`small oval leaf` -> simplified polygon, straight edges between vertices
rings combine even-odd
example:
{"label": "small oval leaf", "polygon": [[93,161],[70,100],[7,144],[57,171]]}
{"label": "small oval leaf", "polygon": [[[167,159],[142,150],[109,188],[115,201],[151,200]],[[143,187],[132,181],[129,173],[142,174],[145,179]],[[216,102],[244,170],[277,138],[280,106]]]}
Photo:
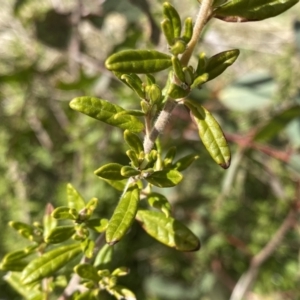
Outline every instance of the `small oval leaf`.
{"label": "small oval leaf", "polygon": [[54,249],[31,261],[22,272],[22,277],[21,277],[23,284],[29,284],[52,275],[64,266],[82,252],[79,244],[71,244],[73,245],[64,246]]}
{"label": "small oval leaf", "polygon": [[144,124],[138,119],[134,116],[129,114],[120,115],[115,118],[115,115],[125,110],[123,108],[115,104],[113,104],[105,100],[93,97],[79,97],[74,99],[70,103],[70,107],[75,110],[85,114],[91,117],[101,121],[107,124],[118,127],[122,129],[127,129],[133,132],[141,132],[144,128]]}
{"label": "small oval leaf", "polygon": [[68,239],[75,233],[75,229],[73,225],[70,225],[66,226],[59,226],[55,228],[52,230],[51,231],[48,236],[45,237],[45,241],[46,243],[55,244],[60,243],[67,240]]}
{"label": "small oval leaf", "polygon": [[165,170],[157,171],[155,172],[145,178],[148,182],[156,186],[161,187],[173,187],[180,183],[183,178],[183,177],[180,172],[174,169],[163,169]]}
{"label": "small oval leaf", "polygon": [[136,218],[139,222],[145,231],[151,236],[160,242],[168,246],[176,249],[180,251],[196,251],[200,249],[200,242],[198,238],[183,224],[175,219],[170,217],[166,217],[163,213],[153,211],[145,210],[139,210],[136,216]]}
{"label": "small oval leaf", "polygon": [[94,172],[96,175],[102,178],[109,180],[116,180],[116,181],[124,179],[125,177],[121,175],[121,170],[123,166],[117,163],[110,163],[101,167]]}
{"label": "small oval leaf", "polygon": [[167,217],[169,217],[171,212],[171,206],[169,202],[165,196],[158,193],[152,192],[154,193],[150,193],[147,197],[147,200],[149,204],[149,205],[162,211],[166,216]]}
{"label": "small oval leaf", "polygon": [[97,273],[97,270],[90,264],[79,264],[81,265],[77,265],[74,269],[75,273],[76,273],[81,277],[85,279],[88,279],[97,282],[101,279],[100,278]]}
{"label": "small oval leaf", "polygon": [[106,240],[108,244],[112,245],[119,241],[126,233],[133,221],[135,217],[137,210],[139,202],[139,190],[137,185],[132,185],[134,186],[130,186],[120,200],[115,210],[106,230]]}
{"label": "small oval leaf", "polygon": [[85,202],[83,198],[77,190],[69,183],[68,185],[67,183],[67,191],[68,207],[72,209],[77,209],[75,210],[79,211],[85,206]]}
{"label": "small oval leaf", "polygon": [[234,1],[229,1],[215,10],[215,17],[227,21],[231,22],[235,17],[236,21],[241,20],[245,22],[252,21],[257,21],[276,16],[282,13],[287,10],[291,7],[299,2],[299,0],[263,0],[265,1],[257,0],[250,0],[252,1],[244,0],[232,0]]}
{"label": "small oval leaf", "polygon": [[229,148],[225,137],[220,126],[213,116],[203,107],[201,105],[190,100],[185,100],[185,104],[191,111],[193,117],[198,127],[200,137],[204,145],[211,156],[222,168],[227,169],[230,165],[231,156]]}
{"label": "small oval leaf", "polygon": [[124,73],[129,73],[144,74],[158,72],[168,68],[171,66],[171,56],[164,53],[159,52],[155,50],[125,50],[113,54],[106,60],[105,65],[108,70]]}

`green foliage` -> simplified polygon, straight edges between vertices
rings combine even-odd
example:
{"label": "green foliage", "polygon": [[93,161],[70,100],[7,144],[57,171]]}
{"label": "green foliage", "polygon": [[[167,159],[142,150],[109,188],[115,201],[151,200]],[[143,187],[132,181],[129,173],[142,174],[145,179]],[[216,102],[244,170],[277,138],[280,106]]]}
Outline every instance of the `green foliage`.
{"label": "green foliage", "polygon": [[[201,44],[201,54],[191,41],[199,38],[203,27],[214,17],[230,22],[261,20],[279,15],[299,1],[250,1],[242,0],[202,2],[195,28],[191,17],[181,18],[185,14],[168,2],[162,5],[161,15],[154,15],[146,1],[104,1],[98,13],[82,4],[70,8],[50,6],[43,1],[38,7],[34,1],[17,1],[10,7],[18,21],[14,29],[20,26],[29,33],[25,40],[14,46],[11,66],[5,57],[1,63],[0,82],[1,117],[7,128],[0,124],[0,136],[4,143],[0,151],[0,167],[9,174],[0,181],[0,196],[4,199],[11,194],[10,185],[16,195],[1,205],[0,216],[3,220],[20,219],[8,223],[24,240],[16,251],[13,234],[4,232],[12,242],[10,247],[4,245],[0,269],[6,273],[5,280],[23,299],[110,299],[229,299],[229,293],[267,250],[271,253],[257,266],[259,277],[252,292],[262,295],[270,293],[282,296],[288,293],[298,298],[297,290],[299,234],[289,229],[295,224],[299,199],[291,193],[299,188],[294,186],[300,168],[296,133],[286,132],[288,124],[299,121],[299,86],[295,85],[289,95],[288,105],[274,104],[272,116],[257,126],[258,116],[235,111],[241,106],[245,113],[255,108],[260,99],[273,97],[270,92],[278,82],[285,87],[289,77],[299,78],[279,71],[278,79],[254,77],[244,81],[240,71],[236,72],[237,81],[220,75],[237,60],[241,50],[226,50],[210,56]],[[137,7],[143,11],[150,25],[151,39],[155,40],[158,16],[162,18],[161,28],[168,47],[168,54],[154,49],[139,29],[141,13]],[[91,50],[97,39],[93,36],[92,43],[82,35],[94,30],[100,35],[100,45]],[[64,193],[67,178],[91,198],[87,202],[70,182]],[[213,101],[204,102],[215,97],[232,110],[219,109]],[[12,102],[6,96],[6,90],[18,94]],[[229,132],[244,132],[246,127],[249,134],[243,138]],[[62,100],[59,105],[52,99],[73,99],[68,106]],[[194,139],[195,127],[205,148]],[[222,80],[233,81],[233,85],[226,88]],[[17,299],[12,291],[5,292],[10,299]],[[210,165],[212,161],[217,163],[228,172]],[[69,107],[92,118],[87,118],[71,111]],[[294,72],[283,62],[284,72]],[[278,98],[282,97],[287,89],[278,90]],[[201,252],[183,255],[179,252],[195,252],[201,248]],[[235,143],[230,150],[226,138]],[[100,164],[99,168],[92,175],[90,170]],[[73,282],[79,275],[80,280],[74,288]],[[42,222],[31,222],[32,218],[41,218]],[[179,4],[188,12],[188,4]],[[274,243],[273,237],[284,231]],[[120,26],[123,17],[127,26]],[[281,230],[281,223],[290,225]],[[105,32],[105,26],[114,28]],[[52,173],[54,166],[60,172]],[[108,24],[110,18],[119,17]],[[18,216],[16,203],[20,203]],[[288,243],[280,243],[285,237]]]}

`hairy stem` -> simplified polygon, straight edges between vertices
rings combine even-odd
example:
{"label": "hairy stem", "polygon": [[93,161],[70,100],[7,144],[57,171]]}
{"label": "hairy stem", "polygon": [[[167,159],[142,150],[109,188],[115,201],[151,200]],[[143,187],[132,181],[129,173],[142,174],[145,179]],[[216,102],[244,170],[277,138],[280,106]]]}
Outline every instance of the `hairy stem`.
{"label": "hairy stem", "polygon": [[212,6],[213,0],[202,0],[198,15],[195,23],[194,28],[193,35],[188,45],[186,50],[183,54],[181,58],[181,62],[184,66],[188,65],[188,63],[191,57],[195,47],[201,35],[202,31],[211,12],[211,8]]}
{"label": "hairy stem", "polygon": [[166,102],[164,107],[156,121],[149,135],[146,135],[144,141],[144,151],[146,154],[150,153],[159,134],[163,132],[166,125],[170,117],[173,110],[177,104],[177,102],[169,98]]}
{"label": "hairy stem", "polygon": [[[181,61],[183,65],[187,65],[193,52],[197,42],[198,41],[204,26],[210,14],[213,0],[202,0],[202,1],[193,31],[193,35],[190,41],[186,50],[181,57]],[[176,106],[177,102],[172,99],[168,99],[165,104],[163,109],[156,121],[150,133],[151,134],[146,134],[144,141],[144,151],[147,155],[151,151],[157,138],[159,134],[163,132],[165,127],[169,120],[173,110]]]}

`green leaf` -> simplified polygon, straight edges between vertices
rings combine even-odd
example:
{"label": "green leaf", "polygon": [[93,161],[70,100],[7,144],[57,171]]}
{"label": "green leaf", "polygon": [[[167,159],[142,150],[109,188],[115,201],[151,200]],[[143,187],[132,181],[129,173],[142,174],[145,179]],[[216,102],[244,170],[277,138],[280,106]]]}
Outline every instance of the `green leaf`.
{"label": "green leaf", "polygon": [[171,56],[164,53],[159,52],[155,50],[125,50],[117,53],[113,54],[106,60],[105,65],[108,70],[124,73],[131,73],[144,74],[158,72],[168,68],[171,66]]}
{"label": "green leaf", "polygon": [[174,83],[171,83],[167,92],[168,96],[173,99],[176,100],[176,99],[180,99],[184,98],[188,96],[190,92],[190,88],[187,86],[182,87]]}
{"label": "green leaf", "polygon": [[254,137],[254,141],[261,142],[265,142],[269,140],[275,136],[279,132],[286,127],[289,122],[296,118],[300,116],[300,106],[296,105],[289,108],[276,115],[266,124],[262,127],[260,129],[256,134]]}
{"label": "green leaf", "polygon": [[94,266],[100,268],[104,268],[112,261],[114,249],[113,247],[107,244],[105,244],[100,250],[97,255],[95,259]]}
{"label": "green leaf", "polygon": [[190,154],[183,157],[176,161],[173,165],[174,168],[180,172],[188,168],[195,160],[199,158],[199,156],[198,155]]}
{"label": "green leaf", "polygon": [[127,144],[130,148],[131,149],[132,149],[138,156],[140,152],[143,151],[143,144],[141,140],[137,135],[133,133],[128,130],[125,130],[124,133],[124,139]]}
{"label": "green leaf", "polygon": [[106,182],[111,186],[117,190],[122,192],[124,189],[126,185],[128,179],[127,178],[122,180],[116,181],[118,180],[109,180],[101,178],[103,180]]}
{"label": "green leaf", "polygon": [[22,272],[24,269],[28,264],[28,262],[15,259],[17,260],[9,261],[2,261],[0,264],[0,270],[7,271],[18,272]]}
{"label": "green leaf", "polygon": [[139,175],[141,172],[141,171],[129,166],[123,166],[121,170],[121,175],[128,178],[131,177]]}
{"label": "green leaf", "polygon": [[125,177],[121,175],[121,170],[123,166],[117,163],[110,163],[101,167],[94,172],[96,175],[102,178],[110,180],[121,180],[127,177]]}
{"label": "green leaf", "polygon": [[84,209],[80,213],[81,220],[83,216],[84,221],[85,220],[90,218],[94,211],[97,207],[98,203],[98,199],[94,197],[90,200],[89,200]]}
{"label": "green leaf", "polygon": [[213,116],[203,107],[199,104],[193,101],[189,100],[185,100],[185,105],[190,109],[196,123],[198,127],[200,137],[204,145],[211,156],[215,161],[218,164],[225,169],[229,167],[230,165],[231,154],[225,137],[220,126]]}
{"label": "green leaf", "polygon": [[67,185],[67,191],[68,207],[72,209],[75,209],[79,212],[82,208],[83,209],[85,205],[85,201],[84,200],[78,191],[69,183]]}
{"label": "green leaf", "polygon": [[90,264],[79,264],[81,265],[77,265],[74,269],[75,273],[76,273],[81,277],[85,279],[88,279],[97,282],[101,279],[100,278],[97,273],[97,270]]}
{"label": "green leaf", "polygon": [[30,246],[20,250],[18,250],[11,252],[8,253],[3,257],[2,262],[6,262],[5,263],[9,262],[13,262],[19,260],[20,260],[27,257],[33,253],[38,246],[39,245],[33,245],[35,246]]}
{"label": "green leaf", "polygon": [[56,272],[81,253],[81,248],[79,244],[71,244],[73,245],[64,246],[54,249],[31,261],[26,267],[23,271],[21,279],[24,284],[29,284],[40,280],[47,277],[52,276]]}
{"label": "green leaf", "polygon": [[165,196],[158,193],[152,192],[154,193],[150,193],[147,197],[147,200],[149,204],[149,205],[162,211],[166,216],[167,217],[169,217],[171,212],[171,206],[166,197]]}
{"label": "green leaf", "polygon": [[178,147],[174,146],[170,148],[169,148],[164,158],[163,163],[164,167],[167,167],[171,165],[176,155],[177,148]]}
{"label": "green leaf", "polygon": [[229,1],[215,10],[214,15],[217,18],[227,21],[232,22],[230,21],[237,22],[239,18],[240,20],[245,22],[250,21],[257,21],[276,16],[282,13],[287,10],[291,7],[299,2],[299,0],[263,0],[265,1],[257,0],[233,0]]}
{"label": "green leaf", "polygon": [[163,170],[154,172],[152,174],[145,178],[148,182],[156,186],[161,187],[171,187],[175,186],[180,183],[183,178],[183,176],[177,170],[173,169],[165,169]]}
{"label": "green leaf", "polygon": [[79,97],[74,99],[70,103],[70,107],[75,110],[85,114],[91,117],[101,121],[107,124],[118,127],[122,129],[127,129],[133,132],[141,132],[144,128],[144,124],[138,119],[134,116],[126,114],[115,118],[115,115],[125,110],[123,108],[115,104],[113,104],[105,100],[93,97]]}
{"label": "green leaf", "polygon": [[175,39],[180,37],[181,33],[181,20],[179,15],[175,8],[169,3],[167,2],[166,1],[163,5],[163,13],[165,18],[169,20],[170,20],[172,29],[173,29],[173,35]]}
{"label": "green leaf", "polygon": [[46,243],[55,244],[63,242],[70,238],[75,232],[75,229],[73,225],[69,225],[67,226],[59,226],[55,228],[50,232],[48,236],[46,236],[44,240],[45,240]]}
{"label": "green leaf", "polygon": [[136,300],[135,294],[131,291],[123,286],[119,285],[117,285],[112,288],[110,288],[110,289],[112,293],[116,299],[121,300]]}
{"label": "green leaf", "polygon": [[[237,49],[232,49],[234,50],[230,50],[219,53],[215,55],[210,58],[209,59],[206,66],[205,73],[208,73],[209,77],[208,80],[211,80],[223,73],[227,68],[233,64],[239,55],[240,51]],[[201,75],[203,74],[198,74]]]}
{"label": "green leaf", "polygon": [[85,224],[90,228],[94,230],[99,233],[100,233],[106,230],[108,224],[108,220],[106,219],[94,218],[96,219],[90,219],[85,221]]}
{"label": "green leaf", "polygon": [[10,223],[9,221],[9,226],[18,231],[19,234],[25,238],[29,239],[33,239],[32,238],[34,234],[34,230],[35,230],[33,226],[27,224],[22,222],[11,221]]}
{"label": "green leaf", "polygon": [[16,292],[22,296],[22,299],[30,300],[37,299],[41,300],[44,299],[44,295],[42,294],[40,290],[32,288],[31,286],[24,286],[20,278],[20,273],[13,272],[9,272],[9,273],[5,275],[4,279],[14,290]]}
{"label": "green leaf", "polygon": [[92,240],[88,238],[85,239],[85,240],[81,242],[81,246],[82,250],[83,251],[85,256],[88,258],[92,258],[94,250],[95,244],[96,243]]}
{"label": "green leaf", "polygon": [[144,230],[151,236],[160,242],[168,246],[176,249],[180,251],[196,251],[200,249],[200,241],[185,225],[171,217],[167,217],[162,213],[153,211],[145,210],[139,210],[137,214],[136,218],[140,223]]}
{"label": "green leaf", "polygon": [[106,232],[106,240],[108,244],[112,245],[119,241],[126,233],[133,221],[135,217],[137,210],[139,202],[139,190],[136,184],[129,187],[125,193],[120,200],[114,212],[112,217],[109,222]]}
{"label": "green leaf", "polygon": [[72,215],[71,213],[70,215],[70,207],[66,206],[60,206],[62,207],[57,207],[57,208],[53,210],[52,214],[51,214],[53,218],[58,219],[74,219]]}

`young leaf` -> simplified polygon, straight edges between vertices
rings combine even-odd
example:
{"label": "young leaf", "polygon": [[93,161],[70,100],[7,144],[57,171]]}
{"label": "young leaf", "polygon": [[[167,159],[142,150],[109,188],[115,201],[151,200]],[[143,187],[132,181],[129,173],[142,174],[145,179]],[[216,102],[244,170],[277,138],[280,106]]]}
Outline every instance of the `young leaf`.
{"label": "young leaf", "polygon": [[113,104],[105,100],[93,97],[79,97],[74,99],[70,103],[70,107],[75,110],[83,113],[87,115],[103,122],[110,125],[118,127],[122,129],[127,129],[133,132],[141,132],[144,128],[144,124],[135,117],[127,114],[114,118],[116,114],[124,111],[123,108],[115,104]]}
{"label": "young leaf", "polygon": [[195,121],[197,124],[199,132],[199,135],[204,145],[211,156],[221,167],[225,169],[230,166],[230,161],[231,157],[229,148],[227,142],[220,126],[212,115],[203,107],[199,104],[193,101],[189,100],[185,100],[185,105],[190,109]]}
{"label": "young leaf", "polygon": [[51,215],[53,218],[58,219],[73,219],[73,215],[70,212],[70,207],[66,206],[62,206],[60,207],[56,207],[58,208],[54,209]]}
{"label": "young leaf", "polygon": [[199,156],[198,155],[190,154],[183,157],[177,161],[173,164],[173,167],[180,172],[188,168],[195,160],[199,158]]}
{"label": "young leaf", "polygon": [[121,300],[136,300],[136,297],[134,293],[126,288],[120,285],[115,285],[114,287],[110,289],[110,293],[113,294],[116,299]]}
{"label": "young leaf", "polygon": [[60,243],[67,240],[68,239],[75,233],[75,229],[73,225],[70,225],[66,226],[59,226],[55,228],[50,232],[48,236],[46,236],[44,240],[45,240],[46,243],[55,244]]}
{"label": "young leaf", "polygon": [[50,276],[52,275],[81,253],[81,248],[79,244],[71,244],[73,245],[64,246],[54,249],[31,261],[26,267],[23,271],[21,279],[24,284],[29,284]]}
{"label": "young leaf", "polygon": [[158,193],[152,192],[154,193],[150,193],[147,197],[147,200],[150,206],[151,206],[160,210],[168,217],[170,216],[171,209],[171,205],[170,204],[165,196]]}
{"label": "young leaf", "polygon": [[138,170],[129,166],[123,166],[121,170],[121,175],[128,178],[131,177],[139,175],[142,172]]}
{"label": "young leaf", "polygon": [[38,246],[39,245],[35,245],[33,246],[24,248],[24,249],[11,252],[10,252],[3,257],[2,262],[6,263],[9,262],[13,262],[19,260],[20,260],[27,257],[27,256],[31,255]]}
{"label": "young leaf", "polygon": [[128,145],[137,155],[142,151],[143,151],[143,144],[139,137],[135,134],[129,131],[130,130],[125,130],[124,133],[124,139],[125,141]]}
{"label": "young leaf", "polygon": [[[237,49],[232,49],[234,50],[230,50],[219,53],[213,56],[208,60],[205,71],[208,75],[209,76],[208,80],[211,80],[223,73],[229,66],[233,64],[239,55],[240,51]],[[198,74],[201,75],[203,74]]]}
{"label": "young leaf", "polygon": [[100,233],[106,230],[108,224],[108,220],[106,219],[94,218],[96,219],[90,219],[85,221],[86,226],[87,226],[92,229],[99,233]]}
{"label": "young leaf", "polygon": [[136,218],[140,223],[144,230],[151,236],[160,242],[168,246],[176,249],[180,251],[195,251],[199,250],[200,246],[200,241],[185,225],[171,217],[167,217],[162,213],[154,211],[144,210],[139,210],[136,216]]}
{"label": "young leaf", "polygon": [[68,207],[72,209],[77,209],[75,210],[79,211],[85,206],[85,202],[84,200],[77,190],[69,183],[67,186],[67,191]]}
{"label": "young leaf", "polygon": [[231,22],[233,20],[240,19],[245,22],[250,21],[257,21],[276,16],[282,13],[287,10],[291,7],[299,2],[299,0],[263,0],[265,1],[257,0],[250,0],[252,1],[244,0],[232,0],[234,1],[229,1],[215,10],[214,15],[217,18],[227,21]]}
{"label": "young leaf", "polygon": [[34,233],[34,227],[25,223],[21,222],[11,221],[9,222],[9,226],[18,231],[19,234],[25,238],[30,239],[33,237]]}
{"label": "young leaf", "polygon": [[81,248],[84,253],[84,255],[88,258],[92,258],[94,250],[95,244],[96,243],[92,240],[88,238],[85,239],[85,240],[81,242]]}
{"label": "young leaf", "polygon": [[113,54],[106,60],[105,65],[108,70],[124,73],[129,73],[144,74],[158,72],[168,68],[171,66],[171,56],[164,53],[159,52],[155,50],[125,50]]}
{"label": "young leaf", "polygon": [[112,261],[113,253],[114,248],[111,246],[107,244],[105,244],[98,253],[95,259],[94,266],[102,269],[105,267]]}
{"label": "young leaf", "polygon": [[179,15],[175,8],[169,3],[167,2],[166,1],[163,5],[163,13],[165,17],[166,18],[170,20],[172,29],[173,29],[173,34],[174,38],[179,38],[181,33],[181,20]]}
{"label": "young leaf", "polygon": [[97,282],[101,279],[100,278],[97,273],[97,270],[90,264],[80,264],[76,266],[75,265],[74,271],[81,277],[85,279],[88,279]]}
{"label": "young leaf", "polygon": [[183,178],[183,176],[177,170],[173,169],[163,169],[165,170],[157,171],[155,172],[145,178],[148,182],[156,186],[161,187],[171,187],[175,186],[180,183]]}
{"label": "young leaf", "polygon": [[101,167],[94,172],[96,175],[102,178],[110,180],[121,180],[127,177],[125,177],[121,175],[121,170],[123,166],[117,163],[110,163]]}
{"label": "young leaf", "polygon": [[125,234],[131,225],[135,217],[137,210],[139,202],[139,190],[136,184],[129,187],[125,193],[120,200],[115,210],[106,230],[106,240],[109,245],[112,245],[119,241]]}

